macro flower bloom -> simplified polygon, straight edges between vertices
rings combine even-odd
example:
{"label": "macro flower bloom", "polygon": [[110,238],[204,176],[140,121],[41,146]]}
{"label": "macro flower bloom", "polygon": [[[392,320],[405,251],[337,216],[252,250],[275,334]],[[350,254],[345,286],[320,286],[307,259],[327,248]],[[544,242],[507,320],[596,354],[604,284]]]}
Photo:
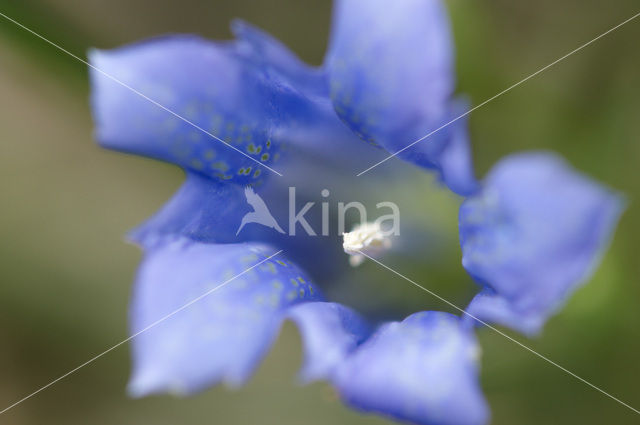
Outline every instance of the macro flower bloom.
{"label": "macro flower bloom", "polygon": [[[258,193],[279,217],[286,209],[287,179],[303,189],[319,181],[349,189],[348,175],[388,153],[393,153],[457,117],[466,107],[466,100],[456,98],[452,41],[446,11],[439,0],[407,0],[390,7],[381,0],[336,0],[329,50],[322,67],[309,67],[275,39],[244,22],[233,22],[234,41],[212,42],[193,36],[166,36],[110,51],[90,51],[93,114],[99,143],[107,148],[175,163],[186,171],[186,182],[159,212],[129,234],[146,251],[136,279],[130,315],[134,366],[128,392],[135,396],[164,392],[188,395],[219,383],[237,387],[247,381],[275,339],[283,321],[292,320],[300,330],[306,355],[300,381],[329,380],[344,402],[354,408],[420,424],[485,424],[490,414],[478,381],[479,353],[474,320],[442,312],[418,312],[398,321],[376,324],[346,306],[326,300],[323,289],[342,269],[340,241],[304,232],[284,234],[266,226],[239,225],[242,217],[251,212],[244,195]],[[546,320],[593,271],[612,234],[623,205],[618,194],[579,174],[552,153],[522,153],[502,159],[481,183],[474,178],[465,120],[460,119],[397,155],[402,159],[434,173],[447,188],[465,199],[461,206],[459,227],[464,267],[482,288],[468,307],[469,313],[487,323],[498,323],[531,334],[539,331]],[[216,294],[189,303],[214,289]]]}

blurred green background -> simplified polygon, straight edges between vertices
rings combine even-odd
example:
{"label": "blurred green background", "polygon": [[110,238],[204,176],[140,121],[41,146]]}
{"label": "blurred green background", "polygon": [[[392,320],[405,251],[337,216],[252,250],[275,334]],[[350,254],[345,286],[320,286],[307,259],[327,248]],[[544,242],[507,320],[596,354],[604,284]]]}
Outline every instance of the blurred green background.
{"label": "blurred green background", "polygon": [[[128,294],[141,252],[122,241],[124,232],[153,213],[179,186],[183,174],[171,166],[100,150],[92,140],[87,67],[0,17],[0,410],[126,337]],[[640,262],[637,257],[640,232],[640,179],[636,176],[640,165],[640,20],[636,20],[470,115],[475,163],[481,176],[504,154],[525,149],[553,149],[563,154],[577,168],[627,194],[630,202],[611,247],[593,279],[572,298],[566,308],[549,322],[543,334],[533,341],[514,334],[519,340],[635,407],[640,407]],[[130,369],[128,347],[123,346],[0,416],[0,423],[15,424],[383,424],[383,419],[358,414],[344,407],[326,384],[298,387],[293,379],[301,361],[300,341],[294,326],[287,325],[276,345],[250,384],[236,392],[217,387],[193,398],[154,397],[132,401],[123,393]],[[198,33],[211,38],[229,38],[228,22],[239,16],[273,33],[307,61],[319,65],[325,49],[331,6],[329,1],[184,0],[179,2],[74,0],[0,1],[1,11],[83,58],[89,46],[108,48],[166,32]],[[460,91],[479,103],[639,11],[637,0],[543,0],[532,2],[505,0],[450,0],[449,4],[455,33]],[[637,424],[639,416],[488,329],[480,332],[482,349],[482,384],[492,408],[494,424]],[[444,294],[457,294],[472,287],[460,264],[454,204],[430,202],[451,236],[433,272],[427,267],[402,269],[404,273]],[[384,275],[386,291],[402,293],[414,309],[443,308],[425,293],[390,275]]]}

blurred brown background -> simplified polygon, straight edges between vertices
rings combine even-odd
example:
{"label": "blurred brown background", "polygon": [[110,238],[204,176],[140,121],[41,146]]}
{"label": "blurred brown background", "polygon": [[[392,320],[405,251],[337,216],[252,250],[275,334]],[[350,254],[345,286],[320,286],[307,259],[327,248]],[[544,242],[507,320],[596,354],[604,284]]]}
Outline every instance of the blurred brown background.
{"label": "blurred brown background", "polygon": [[[0,17],[0,410],[126,337],[129,290],[140,252],[122,241],[124,232],[154,212],[182,182],[181,172],[167,165],[103,151],[93,143],[86,66]],[[640,163],[640,18],[613,33],[470,115],[474,156],[480,176],[501,156],[518,150],[543,148],[557,150],[579,169],[627,194],[630,203],[611,248],[593,280],[573,297],[566,308],[550,321],[540,339],[516,338],[635,407],[640,407],[640,327],[640,271],[637,248],[640,243],[640,179],[636,176]],[[324,383],[298,388],[293,380],[301,360],[299,337],[290,324],[249,386],[234,392],[219,387],[187,400],[161,396],[132,401],[123,393],[129,372],[128,346],[123,346],[1,416],[0,423],[15,424],[346,424],[387,423],[382,419],[360,415],[344,407]],[[314,65],[321,62],[329,29],[330,1],[183,0],[179,2],[71,0],[0,0],[1,11],[83,58],[89,46],[108,48],[166,32],[196,33],[212,38],[229,38],[228,21],[239,16],[269,31]],[[476,105],[639,11],[638,1],[543,0],[535,2],[500,0],[449,0],[457,48],[459,87]],[[568,424],[637,423],[639,416],[491,331],[482,331],[482,382],[493,411],[494,424]],[[428,309],[435,305],[428,295],[392,282]],[[465,280],[456,251],[446,264],[457,279]],[[452,241],[457,237],[454,216],[450,221]],[[419,281],[421,270],[405,272]]]}

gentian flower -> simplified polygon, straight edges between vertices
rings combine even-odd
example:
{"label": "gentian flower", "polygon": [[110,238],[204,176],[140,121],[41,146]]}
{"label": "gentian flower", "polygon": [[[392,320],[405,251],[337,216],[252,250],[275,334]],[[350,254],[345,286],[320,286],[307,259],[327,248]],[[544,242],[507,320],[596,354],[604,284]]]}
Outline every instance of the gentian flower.
{"label": "gentian flower", "polygon": [[[276,173],[283,174],[304,191],[320,182],[338,182],[343,191],[350,189],[346,176],[430,133],[463,112],[467,102],[454,97],[453,49],[446,11],[439,0],[408,0],[389,6],[381,0],[337,0],[330,43],[324,64],[317,68],[306,65],[277,40],[244,22],[233,22],[234,41],[213,42],[194,36],[167,36],[110,51],[91,51],[92,102],[98,142],[104,147],[170,162],[184,168],[187,180],[166,206],[129,235],[146,253],[136,279],[130,315],[134,366],[128,392],[135,396],[159,393],[191,394],[222,382],[233,387],[246,383],[287,319],[296,323],[302,336],[305,355],[300,381],[329,380],[344,401],[353,408],[419,424],[485,424],[490,415],[478,381],[479,348],[469,319],[442,312],[417,312],[400,321],[374,323],[348,307],[326,299],[323,289],[343,270],[340,240],[304,232],[282,234],[273,226],[240,225],[241,218],[252,211],[246,193],[260,195],[277,218],[287,210],[287,187]],[[553,154],[520,154],[502,160],[481,183],[474,179],[465,121],[459,120],[397,155],[402,159],[434,173],[447,188],[466,198],[460,209],[460,231],[464,267],[484,287],[468,308],[478,318],[535,333],[577,285],[588,278],[612,233],[621,210],[620,196],[576,173]],[[347,240],[346,252],[356,254],[374,240],[381,251],[392,249],[375,227],[364,225]],[[216,291],[210,295],[180,309],[206,293]]]}

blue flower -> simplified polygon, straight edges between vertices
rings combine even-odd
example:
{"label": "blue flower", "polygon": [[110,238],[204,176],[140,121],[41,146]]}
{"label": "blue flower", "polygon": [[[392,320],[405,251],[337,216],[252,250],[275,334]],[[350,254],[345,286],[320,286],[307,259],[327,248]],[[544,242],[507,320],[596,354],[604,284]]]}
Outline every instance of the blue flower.
{"label": "blue flower", "polygon": [[453,192],[468,197],[460,209],[460,229],[464,267],[485,287],[468,308],[478,317],[530,332],[538,329],[577,284],[588,277],[612,232],[621,208],[617,195],[580,176],[550,155],[524,155],[505,159],[480,183],[474,179],[465,121],[461,119],[407,149],[402,148],[460,115],[467,103],[454,97],[453,47],[446,12],[439,0],[410,0],[389,6],[381,0],[338,0],[336,4],[329,50],[323,67],[310,68],[273,37],[241,21],[233,22],[234,41],[212,42],[193,36],[173,36],[154,39],[111,51],[90,51],[92,102],[98,142],[104,147],[174,163],[185,170],[186,182],[160,211],[129,234],[146,251],[135,284],[130,316],[134,367],[128,391],[136,397],[159,392],[191,394],[221,382],[234,387],[246,382],[275,339],[283,320],[293,320],[302,334],[305,356],[300,381],[328,380],[346,403],[354,408],[420,424],[485,424],[490,415],[478,382],[479,348],[468,320],[442,312],[419,312],[399,321],[374,325],[348,307],[326,300],[321,288],[342,272],[343,254],[336,239],[305,234],[286,235],[268,227],[249,225],[239,230],[240,219],[252,209],[244,200],[247,185],[266,200],[276,218],[287,211],[287,181],[303,189],[325,179],[349,190],[348,176],[377,160],[401,150],[400,158],[431,171]]}

